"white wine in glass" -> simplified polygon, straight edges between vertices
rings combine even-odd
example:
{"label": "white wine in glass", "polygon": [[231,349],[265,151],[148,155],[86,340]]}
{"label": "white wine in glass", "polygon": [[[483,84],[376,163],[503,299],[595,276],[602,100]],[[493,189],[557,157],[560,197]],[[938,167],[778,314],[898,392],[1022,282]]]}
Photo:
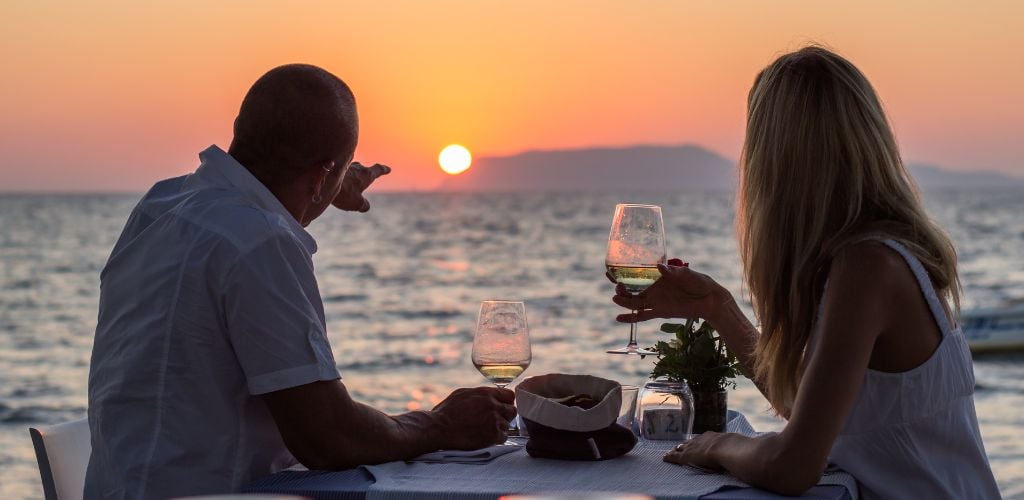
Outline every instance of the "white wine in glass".
{"label": "white wine in glass", "polygon": [[514,379],[524,372],[529,365],[529,362],[518,364],[498,364],[490,365],[473,363],[480,373],[492,383],[499,387],[504,387],[511,383]]}
{"label": "white wine in glass", "polygon": [[[666,263],[666,257],[664,227],[661,208],[653,205],[620,204],[616,207],[609,236],[606,257],[606,268],[609,274],[631,294],[637,295],[658,280],[661,276],[656,266]],[[634,309],[630,330],[629,342],[625,347],[606,351],[615,354],[628,354],[651,355],[655,352],[638,348],[636,338],[636,313]]]}
{"label": "white wine in glass", "polygon": [[606,265],[608,271],[617,282],[621,284],[631,293],[639,293],[651,285],[660,278],[660,273],[657,266],[638,266]]}

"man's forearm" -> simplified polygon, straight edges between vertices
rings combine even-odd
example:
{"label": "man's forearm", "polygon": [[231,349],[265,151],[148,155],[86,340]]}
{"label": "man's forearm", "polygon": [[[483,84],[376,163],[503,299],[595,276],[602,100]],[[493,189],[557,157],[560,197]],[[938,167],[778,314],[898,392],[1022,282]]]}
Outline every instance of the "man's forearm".
{"label": "man's forearm", "polygon": [[398,460],[404,460],[441,448],[443,441],[443,425],[438,415],[422,411],[416,411],[394,416],[385,414],[367,405],[353,401],[352,413],[342,418],[345,429],[339,429],[332,437],[336,447],[330,457],[329,469],[344,469],[362,465],[375,464]]}
{"label": "man's forearm", "polygon": [[300,462],[310,468],[323,469],[344,469],[362,465],[407,459],[442,448],[466,450],[484,447],[504,440],[508,421],[515,416],[514,395],[510,390],[487,387],[455,390],[431,411],[418,411],[391,416],[351,399],[343,383],[339,380],[316,382],[266,394],[264,399],[288,448]]}
{"label": "man's forearm", "polygon": [[413,412],[392,417],[367,405],[352,400],[342,383],[337,380],[315,383],[266,395],[265,399],[288,448],[299,461],[311,469],[344,469],[366,464],[374,464],[411,458],[442,447],[446,423],[440,414],[425,412]]}

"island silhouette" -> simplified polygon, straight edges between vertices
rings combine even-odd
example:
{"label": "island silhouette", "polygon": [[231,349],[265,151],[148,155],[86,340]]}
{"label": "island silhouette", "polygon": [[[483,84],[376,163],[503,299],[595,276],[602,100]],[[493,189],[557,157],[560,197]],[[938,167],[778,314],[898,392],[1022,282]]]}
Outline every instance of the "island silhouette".
{"label": "island silhouette", "polygon": [[[475,159],[473,167],[459,175],[446,178],[437,190],[444,192],[479,191],[514,192],[524,191],[577,192],[687,191],[730,190],[735,189],[737,177],[736,161],[697,145],[648,145],[621,147],[601,147],[566,150],[529,151],[507,156],[482,157]],[[910,164],[908,168],[922,189],[1024,187],[1024,179],[990,171],[957,171],[926,164]]]}

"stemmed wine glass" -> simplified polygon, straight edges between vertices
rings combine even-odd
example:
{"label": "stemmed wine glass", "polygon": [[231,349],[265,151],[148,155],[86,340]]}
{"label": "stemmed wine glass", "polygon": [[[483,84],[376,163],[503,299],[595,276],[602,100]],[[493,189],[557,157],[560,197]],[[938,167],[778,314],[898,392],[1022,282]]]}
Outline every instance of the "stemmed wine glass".
{"label": "stemmed wine glass", "polygon": [[[474,365],[483,376],[500,388],[504,388],[527,369],[532,359],[531,347],[525,307],[524,303],[517,301],[488,300],[482,302],[472,349],[472,360]],[[518,435],[518,428],[509,428],[509,435]]]}
{"label": "stemmed wine glass", "polygon": [[[664,227],[661,208],[653,205],[618,204],[615,209],[607,246],[606,263],[607,270],[618,283],[624,286],[627,292],[634,295],[639,294],[661,277],[657,265],[666,263],[666,257]],[[613,354],[628,354],[653,355],[655,352],[639,348],[636,341],[636,310],[632,310],[633,320],[630,324],[630,333],[629,342],[625,347],[606,351]]]}
{"label": "stemmed wine glass", "polygon": [[496,300],[483,301],[479,313],[477,329],[474,337],[472,359],[475,367],[489,380],[497,386],[502,388],[508,385],[530,365],[532,357],[525,307],[524,302]]}

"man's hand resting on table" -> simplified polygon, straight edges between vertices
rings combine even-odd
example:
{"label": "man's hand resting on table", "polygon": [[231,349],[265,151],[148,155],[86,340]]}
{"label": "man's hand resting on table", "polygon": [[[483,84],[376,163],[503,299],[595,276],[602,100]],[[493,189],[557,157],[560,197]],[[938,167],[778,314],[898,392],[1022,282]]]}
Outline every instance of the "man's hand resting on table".
{"label": "man's hand resting on table", "polygon": [[335,470],[408,459],[440,449],[479,449],[505,440],[509,421],[515,416],[514,394],[511,390],[486,387],[456,390],[431,411],[415,411],[395,416],[387,415],[367,405],[352,400],[341,380],[317,382],[265,394],[263,398],[289,451],[304,465],[311,469]]}
{"label": "man's hand resting on table", "polygon": [[470,389],[462,388],[455,391],[435,407],[431,412],[440,417],[443,426],[449,430],[445,432],[445,443],[439,447],[445,449],[471,450],[506,441],[509,423],[516,413],[513,404],[515,396],[511,390],[492,387],[480,387]]}

